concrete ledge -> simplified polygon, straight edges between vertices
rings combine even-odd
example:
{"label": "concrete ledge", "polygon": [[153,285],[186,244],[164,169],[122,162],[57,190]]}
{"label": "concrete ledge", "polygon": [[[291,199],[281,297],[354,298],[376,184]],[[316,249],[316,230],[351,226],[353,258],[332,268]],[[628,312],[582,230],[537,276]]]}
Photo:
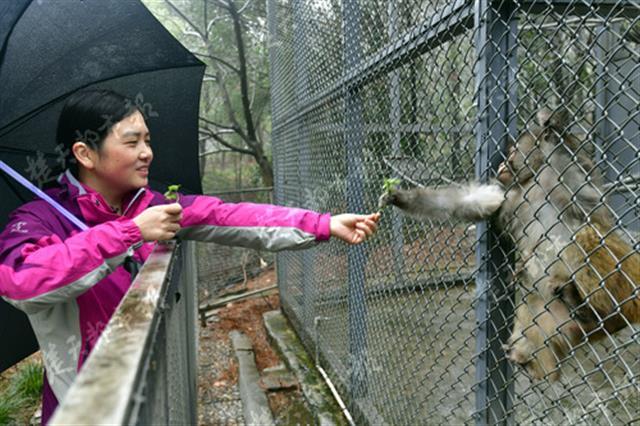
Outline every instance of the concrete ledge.
{"label": "concrete ledge", "polygon": [[260,387],[258,382],[260,378],[255,362],[254,353],[250,339],[244,334],[234,330],[230,334],[231,339],[235,354],[238,360],[239,368],[239,376],[238,380],[240,395],[242,400],[244,417],[247,425],[274,425],[275,423],[268,402],[266,395]]}
{"label": "concrete ledge", "polygon": [[346,425],[347,423],[328,387],[316,369],[312,359],[306,352],[300,341],[281,311],[277,310],[264,313],[263,317],[268,336],[283,358],[288,367],[297,377],[300,383],[303,394],[316,418],[316,424],[323,425]]}

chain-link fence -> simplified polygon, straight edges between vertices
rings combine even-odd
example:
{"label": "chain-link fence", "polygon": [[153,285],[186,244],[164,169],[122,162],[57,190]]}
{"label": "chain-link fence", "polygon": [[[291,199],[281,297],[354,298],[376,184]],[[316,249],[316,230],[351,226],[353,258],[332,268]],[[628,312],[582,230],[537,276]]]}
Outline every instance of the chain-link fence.
{"label": "chain-link fence", "polygon": [[[246,281],[265,269],[273,265],[275,256],[270,252],[231,246],[226,246],[208,243],[196,243],[199,289],[199,301],[204,302],[216,295],[226,287]],[[272,187],[254,188],[211,193],[207,194],[219,198],[227,202],[240,203],[238,202],[268,203],[272,202]]]}
{"label": "chain-link fence", "polygon": [[[446,1],[268,0],[271,63],[275,202],[333,212],[374,210],[385,178],[400,178],[407,186],[452,187],[468,181],[486,182],[495,177],[503,159],[512,178],[505,186],[512,213],[474,224],[453,220],[416,220],[385,209],[378,234],[364,245],[352,247],[332,242],[308,251],[278,254],[278,275],[282,306],[311,352],[316,353],[359,423],[420,424],[480,423],[623,424],[640,420],[640,326],[639,254],[640,106],[640,1]],[[554,279],[563,285],[547,288]],[[514,150],[506,148],[517,139]]]}

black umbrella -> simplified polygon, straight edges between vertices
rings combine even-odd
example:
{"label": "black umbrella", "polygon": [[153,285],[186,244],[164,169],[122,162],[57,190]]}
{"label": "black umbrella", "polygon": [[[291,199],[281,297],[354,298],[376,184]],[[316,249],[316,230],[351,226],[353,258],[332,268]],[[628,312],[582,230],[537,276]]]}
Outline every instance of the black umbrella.
{"label": "black umbrella", "polygon": [[[143,110],[154,141],[154,159],[150,172],[150,187],[163,192],[169,184],[182,184],[181,191],[189,193],[201,193],[198,159],[198,119],[199,97],[204,65],[177,41],[138,0],[33,0],[0,1],[0,159],[37,185],[42,185],[56,178],[50,171],[63,156],[55,140],[57,118],[67,96],[80,88],[108,88],[128,96]],[[36,345],[25,315],[0,301],[0,372],[35,350]],[[4,227],[9,212],[34,197],[32,193],[0,171],[0,225]]]}

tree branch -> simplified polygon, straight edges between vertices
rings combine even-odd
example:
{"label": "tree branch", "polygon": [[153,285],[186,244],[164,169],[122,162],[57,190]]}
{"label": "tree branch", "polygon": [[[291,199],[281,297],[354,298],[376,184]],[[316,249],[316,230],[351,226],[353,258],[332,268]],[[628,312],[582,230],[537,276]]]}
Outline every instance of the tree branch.
{"label": "tree branch", "polygon": [[244,42],[242,36],[242,25],[233,0],[230,0],[228,8],[230,14],[232,18],[239,61],[239,71],[241,91],[241,98],[244,116],[246,124],[246,133],[247,137],[245,141],[248,145],[255,149],[256,147],[252,146],[252,144],[257,144],[255,133],[255,129],[251,109],[249,95]]}
{"label": "tree branch", "polygon": [[236,118],[234,110],[231,101],[231,99],[226,87],[219,64],[216,63],[216,76],[218,84],[222,92],[223,102],[229,118],[229,120],[238,130],[239,135],[246,141],[246,136],[242,130]]}
{"label": "tree branch", "polygon": [[233,65],[219,57],[208,53],[207,54],[198,52],[193,52],[196,56],[208,58],[221,63],[233,71],[239,74],[239,69],[237,68]]}
{"label": "tree branch", "polygon": [[199,35],[203,42],[208,43],[208,39],[206,35],[201,32],[197,25],[194,24],[182,11],[169,0],[165,0],[165,3],[178,15]]}
{"label": "tree branch", "polygon": [[240,147],[234,145],[225,140],[219,135],[206,127],[201,129],[207,135],[211,137],[222,145],[236,152],[248,155],[254,156],[256,155],[254,151]]}
{"label": "tree branch", "polygon": [[219,128],[232,130],[234,131],[238,130],[233,126],[225,125],[220,124],[208,119],[201,116],[198,118],[208,124],[212,125]]}
{"label": "tree branch", "polygon": [[230,5],[226,2],[219,0],[217,0],[213,2],[219,6],[217,7],[220,7],[226,10],[228,10],[229,6]]}
{"label": "tree branch", "polygon": [[237,11],[238,15],[241,15],[244,11],[252,2],[252,0],[247,0],[247,2]]}

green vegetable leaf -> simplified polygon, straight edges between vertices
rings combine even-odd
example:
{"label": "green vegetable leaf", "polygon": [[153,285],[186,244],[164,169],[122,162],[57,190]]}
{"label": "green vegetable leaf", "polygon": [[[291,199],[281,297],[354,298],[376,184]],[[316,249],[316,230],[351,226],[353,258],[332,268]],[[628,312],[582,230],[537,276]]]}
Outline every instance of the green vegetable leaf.
{"label": "green vegetable leaf", "polygon": [[179,196],[178,191],[181,186],[182,185],[176,184],[178,185],[168,185],[167,190],[164,194],[165,198],[169,200],[173,200],[178,201]]}
{"label": "green vegetable leaf", "polygon": [[392,190],[397,188],[397,186],[401,183],[400,179],[394,178],[388,178],[384,180],[383,185],[383,191],[388,192]]}

